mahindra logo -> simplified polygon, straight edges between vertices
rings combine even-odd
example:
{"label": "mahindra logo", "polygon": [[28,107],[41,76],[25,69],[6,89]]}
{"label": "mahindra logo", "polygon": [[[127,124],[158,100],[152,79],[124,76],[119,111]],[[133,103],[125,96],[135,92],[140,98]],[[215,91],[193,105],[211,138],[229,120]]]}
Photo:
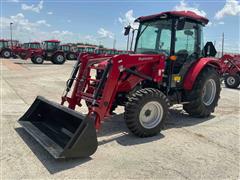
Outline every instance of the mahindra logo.
{"label": "mahindra logo", "polygon": [[138,58],[139,61],[152,60],[153,60],[153,57],[142,57]]}

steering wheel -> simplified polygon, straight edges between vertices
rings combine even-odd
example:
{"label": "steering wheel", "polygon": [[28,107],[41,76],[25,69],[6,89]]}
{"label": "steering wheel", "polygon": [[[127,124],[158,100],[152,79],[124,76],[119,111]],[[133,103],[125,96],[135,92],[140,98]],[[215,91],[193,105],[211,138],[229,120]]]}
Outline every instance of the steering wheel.
{"label": "steering wheel", "polygon": [[160,54],[164,54],[166,57],[170,56],[170,53],[166,50],[160,49],[159,52]]}

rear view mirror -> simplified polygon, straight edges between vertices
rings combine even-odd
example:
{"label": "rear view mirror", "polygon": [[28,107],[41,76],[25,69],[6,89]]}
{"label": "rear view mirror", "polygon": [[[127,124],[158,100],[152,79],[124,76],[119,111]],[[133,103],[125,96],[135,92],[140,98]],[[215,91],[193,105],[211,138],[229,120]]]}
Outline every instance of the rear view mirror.
{"label": "rear view mirror", "polygon": [[124,34],[125,36],[129,35],[129,33],[131,28],[130,24],[129,26],[127,26],[126,25]]}
{"label": "rear view mirror", "polygon": [[190,30],[186,30],[185,29],[184,34],[188,36],[193,36],[193,32]]}
{"label": "rear view mirror", "polygon": [[216,57],[214,56],[218,53],[217,52],[212,42],[207,42],[205,46],[204,47],[203,52],[205,57],[210,57],[208,56],[214,57]]}
{"label": "rear view mirror", "polygon": [[177,30],[183,30],[185,25],[185,18],[180,18],[177,23]]}

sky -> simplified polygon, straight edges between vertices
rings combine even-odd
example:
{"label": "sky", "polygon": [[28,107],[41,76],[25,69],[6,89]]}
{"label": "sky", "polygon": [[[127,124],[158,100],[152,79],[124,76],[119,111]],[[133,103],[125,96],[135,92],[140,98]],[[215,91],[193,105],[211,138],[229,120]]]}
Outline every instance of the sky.
{"label": "sky", "polygon": [[22,42],[33,41],[41,41],[49,39],[58,39],[65,43],[74,42],[93,43],[98,45],[101,44],[107,47],[112,48],[115,40],[115,47],[118,49],[126,49],[127,38],[123,34],[124,27],[129,24],[137,28],[137,24],[133,23],[135,18],[145,15],[150,15],[164,11],[179,10],[191,10],[198,14],[206,17],[210,20],[209,24],[204,28],[205,41],[214,41],[217,49],[220,50],[222,45],[221,41],[223,31],[225,36],[225,41],[224,45],[225,51],[240,53],[240,2],[237,0],[196,0],[198,1],[189,0],[114,0],[64,0],[1,0],[1,12],[0,16],[1,38],[10,38],[9,24],[13,22],[13,38],[18,39]]}

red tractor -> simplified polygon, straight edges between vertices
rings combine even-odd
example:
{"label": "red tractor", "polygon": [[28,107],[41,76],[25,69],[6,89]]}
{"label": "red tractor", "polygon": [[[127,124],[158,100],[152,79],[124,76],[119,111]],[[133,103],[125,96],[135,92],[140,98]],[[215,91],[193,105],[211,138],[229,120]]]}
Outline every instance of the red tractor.
{"label": "red tractor", "polygon": [[[47,100],[42,97],[37,97],[33,104],[25,114],[20,118],[19,122],[24,129],[28,132],[52,155],[56,158],[83,157],[89,156],[95,152],[98,145],[96,131],[117,106],[125,106],[124,119],[129,130],[135,135],[143,138],[157,135],[163,128],[165,123],[168,119],[169,107],[175,104],[183,104],[183,109],[191,116],[202,118],[208,117],[216,108],[220,95],[220,69],[219,60],[214,58],[216,51],[212,43],[207,43],[204,48],[201,46],[203,37],[202,32],[203,27],[208,23],[208,19],[189,11],[172,11],[146,16],[139,17],[136,21],[140,23],[136,40],[134,54],[108,55],[104,55],[88,54],[82,53],[75,65],[70,78],[67,82],[67,87],[65,92],[62,97],[61,105]],[[82,106],[84,102],[87,104],[89,111],[86,116],[73,110],[78,106]],[[126,29],[125,35],[129,34],[129,29]],[[66,102],[68,106],[63,106]]]}
{"label": "red tractor", "polygon": [[54,64],[64,64],[66,59],[64,51],[60,50],[59,51],[59,47],[60,41],[56,40],[45,40],[42,45],[42,49],[39,51],[29,51],[31,52],[29,57],[30,57],[32,62],[35,64],[41,64],[45,61],[44,60],[50,61]]}
{"label": "red tractor", "polygon": [[12,51],[8,44],[8,40],[0,39],[0,56],[4,58],[10,58],[12,55]]}
{"label": "red tractor", "polygon": [[38,42],[29,42],[27,43],[23,43],[22,46],[17,48],[13,49],[13,51],[15,55],[20,57],[20,58],[25,60],[26,59],[30,58],[31,57],[33,53],[37,52],[42,51],[41,46],[42,45]]}
{"label": "red tractor", "polygon": [[235,89],[239,87],[240,83],[240,55],[234,55],[226,54],[221,58],[220,59],[222,72],[222,76],[224,80],[226,87],[230,88],[234,88]]}
{"label": "red tractor", "polygon": [[76,52],[73,52],[70,45],[68,44],[63,44],[59,46],[59,50],[63,51],[65,54],[66,59],[69,60],[75,60],[77,57],[75,53]]}

